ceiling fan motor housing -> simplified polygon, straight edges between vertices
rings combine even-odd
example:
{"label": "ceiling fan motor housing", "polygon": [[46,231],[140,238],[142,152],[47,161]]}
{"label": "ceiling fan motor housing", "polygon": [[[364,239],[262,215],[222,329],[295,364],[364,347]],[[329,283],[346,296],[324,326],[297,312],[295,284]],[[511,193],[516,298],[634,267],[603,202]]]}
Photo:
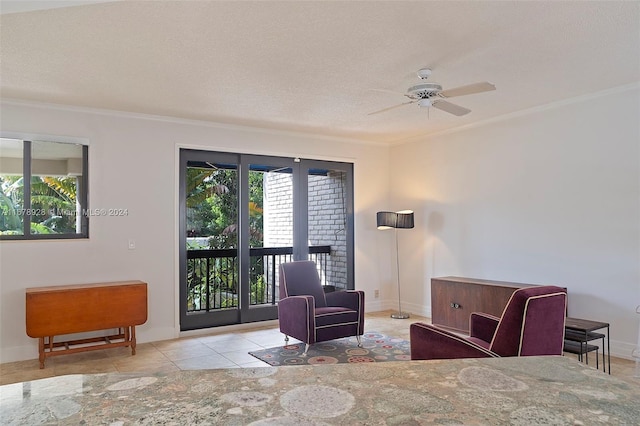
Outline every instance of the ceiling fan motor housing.
{"label": "ceiling fan motor housing", "polygon": [[407,91],[407,96],[412,99],[428,99],[432,98],[436,96],[442,91],[442,86],[437,83],[423,83],[410,87]]}

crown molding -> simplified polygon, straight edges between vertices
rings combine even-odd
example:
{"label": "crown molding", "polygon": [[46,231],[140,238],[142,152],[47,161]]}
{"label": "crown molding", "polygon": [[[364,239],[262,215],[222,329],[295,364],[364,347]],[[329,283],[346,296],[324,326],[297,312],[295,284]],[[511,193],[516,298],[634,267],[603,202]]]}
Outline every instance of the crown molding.
{"label": "crown molding", "polygon": [[292,137],[302,137],[334,142],[365,145],[370,146],[388,147],[390,143],[353,138],[325,135],[318,133],[298,131],[275,129],[266,127],[242,125],[224,123],[213,121],[182,118],[160,115],[148,114],[88,107],[53,103],[47,103],[35,101],[11,98],[4,98],[0,100],[0,104],[29,107],[98,115],[102,115],[123,118],[131,118],[143,120],[186,125],[192,125],[227,130],[231,130]]}

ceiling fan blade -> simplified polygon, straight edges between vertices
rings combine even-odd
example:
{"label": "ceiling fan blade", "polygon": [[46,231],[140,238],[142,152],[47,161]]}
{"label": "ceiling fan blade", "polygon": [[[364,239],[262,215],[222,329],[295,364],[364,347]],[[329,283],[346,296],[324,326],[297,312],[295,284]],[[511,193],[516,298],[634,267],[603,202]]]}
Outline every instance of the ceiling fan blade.
{"label": "ceiling fan blade", "polygon": [[442,91],[440,92],[440,96],[447,98],[458,96],[462,96],[467,95],[489,91],[495,90],[496,88],[494,84],[487,82],[480,82],[472,84]]}
{"label": "ceiling fan blade", "polygon": [[372,115],[388,111],[402,106],[410,104],[415,102],[417,101],[408,101],[410,102],[406,102],[396,105],[386,108],[376,111],[366,114],[368,115]]}
{"label": "ceiling fan blade", "polygon": [[469,109],[453,104],[447,101],[442,100],[438,100],[433,102],[432,107],[439,109],[457,116],[465,115],[471,112]]}

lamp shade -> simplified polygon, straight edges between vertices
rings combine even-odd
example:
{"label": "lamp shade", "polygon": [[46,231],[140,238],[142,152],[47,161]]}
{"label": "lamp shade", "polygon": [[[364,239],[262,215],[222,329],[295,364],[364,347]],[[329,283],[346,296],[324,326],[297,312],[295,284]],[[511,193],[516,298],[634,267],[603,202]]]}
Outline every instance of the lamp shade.
{"label": "lamp shade", "polygon": [[403,211],[397,213],[397,219],[396,228],[405,229],[414,228],[414,213],[411,211]]}
{"label": "lamp shade", "polygon": [[391,229],[396,227],[397,218],[397,214],[394,212],[382,211],[377,213],[377,229],[383,230],[386,229]]}
{"label": "lamp shade", "polygon": [[408,229],[414,227],[414,215],[413,211],[409,210],[404,210],[397,212],[391,212],[385,211],[377,212],[377,228],[381,230],[394,228],[401,229]]}

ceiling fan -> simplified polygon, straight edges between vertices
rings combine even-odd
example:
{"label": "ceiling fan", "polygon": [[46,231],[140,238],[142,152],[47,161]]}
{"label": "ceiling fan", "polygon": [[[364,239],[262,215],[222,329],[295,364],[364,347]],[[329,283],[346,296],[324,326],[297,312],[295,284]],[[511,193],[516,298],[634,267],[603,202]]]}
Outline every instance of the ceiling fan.
{"label": "ceiling fan", "polygon": [[[384,112],[406,105],[416,103],[421,107],[433,107],[457,116],[462,116],[471,112],[471,110],[449,102],[444,99],[490,91],[497,89],[494,84],[487,82],[481,82],[446,90],[442,90],[442,86],[434,82],[425,82],[409,87],[403,95],[412,100],[400,104],[369,113],[368,115],[378,114]],[[418,77],[422,80],[427,80],[432,72],[430,68],[424,68],[417,71]]]}

